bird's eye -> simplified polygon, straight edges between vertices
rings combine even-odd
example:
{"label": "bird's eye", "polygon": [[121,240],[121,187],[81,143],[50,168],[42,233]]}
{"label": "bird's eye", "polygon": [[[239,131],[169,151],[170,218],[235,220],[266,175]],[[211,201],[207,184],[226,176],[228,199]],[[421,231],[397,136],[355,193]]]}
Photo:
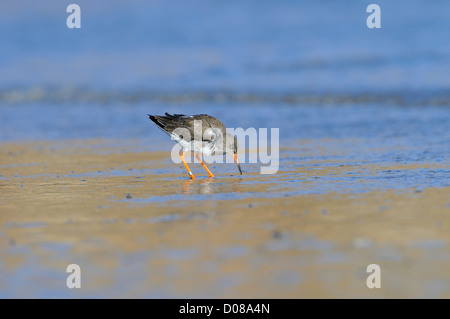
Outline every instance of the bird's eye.
{"label": "bird's eye", "polygon": [[180,138],[183,139],[183,135],[180,135]]}

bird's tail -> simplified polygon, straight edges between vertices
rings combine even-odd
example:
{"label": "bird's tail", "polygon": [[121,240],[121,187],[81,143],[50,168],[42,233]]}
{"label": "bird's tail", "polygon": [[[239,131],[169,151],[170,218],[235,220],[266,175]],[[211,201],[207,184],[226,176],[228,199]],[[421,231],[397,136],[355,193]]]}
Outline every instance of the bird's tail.
{"label": "bird's tail", "polygon": [[[146,114],[148,115],[150,120],[152,121],[158,126],[162,129],[164,130],[166,126],[170,120],[170,117],[166,116],[162,116]],[[168,115],[170,114],[165,113]]]}

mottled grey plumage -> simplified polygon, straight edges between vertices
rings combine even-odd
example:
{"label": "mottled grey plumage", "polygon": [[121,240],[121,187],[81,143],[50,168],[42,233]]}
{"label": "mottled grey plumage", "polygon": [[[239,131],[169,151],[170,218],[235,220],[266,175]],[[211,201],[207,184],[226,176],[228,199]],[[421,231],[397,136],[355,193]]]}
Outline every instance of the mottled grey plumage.
{"label": "mottled grey plumage", "polygon": [[230,154],[234,155],[235,160],[242,175],[242,172],[237,160],[238,143],[236,137],[226,132],[226,127],[221,121],[207,114],[192,115],[172,114],[165,113],[165,116],[152,115],[148,115],[151,120],[174,140],[178,142],[183,147],[184,151],[191,151],[207,155],[221,155]]}

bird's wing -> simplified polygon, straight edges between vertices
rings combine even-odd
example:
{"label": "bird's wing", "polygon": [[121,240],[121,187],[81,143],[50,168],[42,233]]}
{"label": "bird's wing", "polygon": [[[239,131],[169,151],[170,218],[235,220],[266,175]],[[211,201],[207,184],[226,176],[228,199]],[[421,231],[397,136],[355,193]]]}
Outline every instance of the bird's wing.
{"label": "bird's wing", "polygon": [[220,121],[213,117],[205,114],[197,115],[169,114],[165,112],[165,116],[153,116],[149,115],[151,120],[161,128],[169,135],[177,140],[181,139],[189,142],[195,140],[201,140],[205,142],[214,142],[222,132],[225,132],[226,128]]}
{"label": "bird's wing", "polygon": [[193,116],[194,121],[195,120],[201,120],[202,127],[203,131],[203,136],[202,140],[205,141],[209,141],[213,142],[217,140],[219,138],[223,138],[223,134],[225,134],[226,130],[225,126],[222,122],[215,118],[206,114],[200,114],[202,115],[197,115]]}

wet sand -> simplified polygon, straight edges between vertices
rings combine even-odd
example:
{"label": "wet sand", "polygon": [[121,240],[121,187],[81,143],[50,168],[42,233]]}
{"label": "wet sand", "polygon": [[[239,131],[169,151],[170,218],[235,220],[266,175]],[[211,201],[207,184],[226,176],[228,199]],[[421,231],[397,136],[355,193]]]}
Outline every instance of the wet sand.
{"label": "wet sand", "polygon": [[[146,148],[135,147],[133,141],[93,140],[69,140],[60,142],[2,143],[0,151],[0,297],[70,297],[231,298],[450,298],[450,187],[364,188],[360,191],[332,186],[317,188],[322,176],[334,175],[336,185],[356,169],[352,163],[325,160],[325,166],[323,159],[309,159],[307,167],[301,162],[309,154],[294,155],[291,149],[282,149],[279,154],[284,160],[277,175],[260,175],[257,164],[243,164],[244,175],[240,177],[234,164],[216,164],[211,167],[217,178],[209,179],[200,164],[190,164],[198,179],[190,181],[182,165],[172,163],[168,152],[150,152]],[[371,185],[368,176],[376,176],[387,168],[367,162],[357,168],[361,175],[354,181],[359,185]],[[66,288],[66,266],[73,263],[80,265],[82,273],[82,289]],[[423,169],[446,170],[446,164],[391,164],[390,170],[414,173]],[[369,289],[366,285],[368,264],[381,265],[381,289]]]}

